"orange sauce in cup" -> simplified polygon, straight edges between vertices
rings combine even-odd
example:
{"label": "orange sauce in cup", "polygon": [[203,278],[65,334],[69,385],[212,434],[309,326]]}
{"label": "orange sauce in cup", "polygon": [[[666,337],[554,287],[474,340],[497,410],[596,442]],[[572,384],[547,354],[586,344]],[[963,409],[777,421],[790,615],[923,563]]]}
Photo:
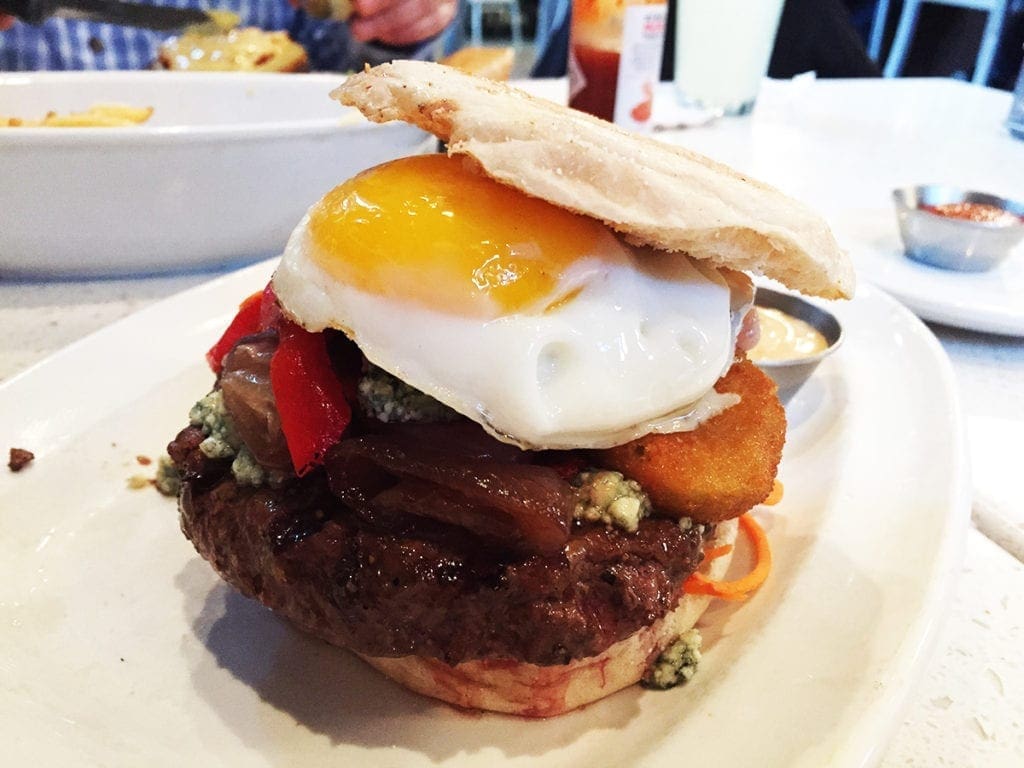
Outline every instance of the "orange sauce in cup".
{"label": "orange sauce in cup", "polygon": [[1024,222],[1022,218],[1011,212],[990,204],[970,202],[953,203],[932,205],[919,205],[920,209],[940,216],[979,223],[989,223],[1006,226]]}

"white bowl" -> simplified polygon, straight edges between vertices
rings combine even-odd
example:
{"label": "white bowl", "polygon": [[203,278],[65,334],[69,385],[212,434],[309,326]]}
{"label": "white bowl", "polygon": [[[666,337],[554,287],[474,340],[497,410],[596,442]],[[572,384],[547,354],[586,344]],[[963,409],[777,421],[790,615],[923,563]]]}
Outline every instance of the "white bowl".
{"label": "white bowl", "polygon": [[239,73],[114,72],[106,73],[44,73],[0,75],[0,112],[13,117],[40,118],[48,111],[76,111],[102,101],[155,107],[148,123],[130,128],[0,128],[0,212],[0,276],[92,276],[183,271],[245,262],[279,253],[305,210],[323,194],[358,171],[393,158],[430,150],[437,140],[404,123],[375,125],[329,98],[328,93],[344,79],[336,74],[287,75]]}

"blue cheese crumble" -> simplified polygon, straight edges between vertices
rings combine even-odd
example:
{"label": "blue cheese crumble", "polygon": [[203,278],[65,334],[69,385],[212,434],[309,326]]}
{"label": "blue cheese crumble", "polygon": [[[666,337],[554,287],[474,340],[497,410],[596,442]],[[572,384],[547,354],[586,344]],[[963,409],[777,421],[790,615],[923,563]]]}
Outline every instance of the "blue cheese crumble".
{"label": "blue cheese crumble", "polygon": [[457,412],[378,367],[371,364],[358,383],[358,395],[360,406],[364,414],[379,421],[388,423],[401,422],[440,422],[451,421],[458,418]]}
{"label": "blue cheese crumble", "polygon": [[682,634],[670,645],[665,648],[648,670],[642,681],[647,687],[665,689],[686,683],[695,675],[701,658],[701,636],[699,630],[693,628]]}
{"label": "blue cheese crumble", "polygon": [[168,496],[178,496],[180,489],[181,478],[176,466],[169,456],[165,454],[159,457],[155,479],[155,485],[159,492]]}
{"label": "blue cheese crumble", "polygon": [[266,480],[266,472],[246,446],[242,445],[232,463],[231,470],[238,485],[260,487]]}
{"label": "blue cheese crumble", "polygon": [[221,391],[215,389],[197,402],[188,413],[191,426],[201,428],[206,438],[200,443],[199,448],[206,457],[213,459],[225,459],[235,456],[242,444],[234,429],[225,407]]}
{"label": "blue cheese crumble", "polygon": [[223,396],[220,390],[214,390],[197,402],[190,411],[189,418],[190,424],[201,429],[206,437],[198,447],[206,457],[213,459],[232,459],[231,470],[236,480],[240,485],[261,486],[266,480],[266,472],[259,464],[238,435],[224,405]]}
{"label": "blue cheese crumble", "polygon": [[616,526],[628,532],[636,532],[640,520],[650,515],[651,507],[649,498],[636,481],[627,479],[620,472],[609,470],[588,470],[580,473],[571,481],[577,492],[577,500],[573,517],[580,521],[604,524],[609,527]]}

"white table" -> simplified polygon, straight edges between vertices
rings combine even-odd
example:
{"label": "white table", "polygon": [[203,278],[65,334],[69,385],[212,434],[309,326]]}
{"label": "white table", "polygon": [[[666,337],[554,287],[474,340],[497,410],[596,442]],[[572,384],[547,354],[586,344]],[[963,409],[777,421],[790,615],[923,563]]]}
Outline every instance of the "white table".
{"label": "white table", "polygon": [[[1024,766],[1024,589],[1024,539],[1024,495],[1015,486],[1022,475],[1020,436],[1024,434],[1024,339],[993,336],[935,326],[934,330],[953,361],[965,410],[975,474],[975,525],[969,532],[964,566],[951,613],[935,654],[908,707],[906,718],[881,758],[882,766]],[[833,217],[850,208],[885,204],[890,188],[910,182],[942,179],[1019,198],[1024,197],[1024,143],[1003,141],[1001,124],[1009,109],[1009,95],[951,81],[803,81],[769,84],[753,116],[699,128],[662,132],[661,137],[704,151],[783,188]],[[153,278],[83,282],[0,282],[0,380],[8,378],[54,351],[154,301],[211,278],[211,273]],[[962,137],[979,133],[992,138],[970,153],[963,151]],[[561,84],[546,89],[557,97]]]}

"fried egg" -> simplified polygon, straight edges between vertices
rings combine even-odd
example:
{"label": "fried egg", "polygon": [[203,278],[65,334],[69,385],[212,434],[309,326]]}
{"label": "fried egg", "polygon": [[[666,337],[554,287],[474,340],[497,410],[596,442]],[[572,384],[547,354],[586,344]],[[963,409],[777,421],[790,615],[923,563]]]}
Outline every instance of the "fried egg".
{"label": "fried egg", "polygon": [[[621,444],[650,432],[687,430],[736,401],[735,395],[718,395],[712,387],[732,363],[739,318],[753,299],[748,280],[728,280],[713,267],[696,263],[684,255],[632,247],[601,222],[568,211],[484,177],[457,159],[433,155],[401,159],[367,170],[339,186],[312,207],[291,236],[273,284],[285,312],[309,330],[341,329],[357,343],[368,360],[477,422],[500,439],[527,448],[601,448]],[[740,284],[740,311],[730,284]]]}

